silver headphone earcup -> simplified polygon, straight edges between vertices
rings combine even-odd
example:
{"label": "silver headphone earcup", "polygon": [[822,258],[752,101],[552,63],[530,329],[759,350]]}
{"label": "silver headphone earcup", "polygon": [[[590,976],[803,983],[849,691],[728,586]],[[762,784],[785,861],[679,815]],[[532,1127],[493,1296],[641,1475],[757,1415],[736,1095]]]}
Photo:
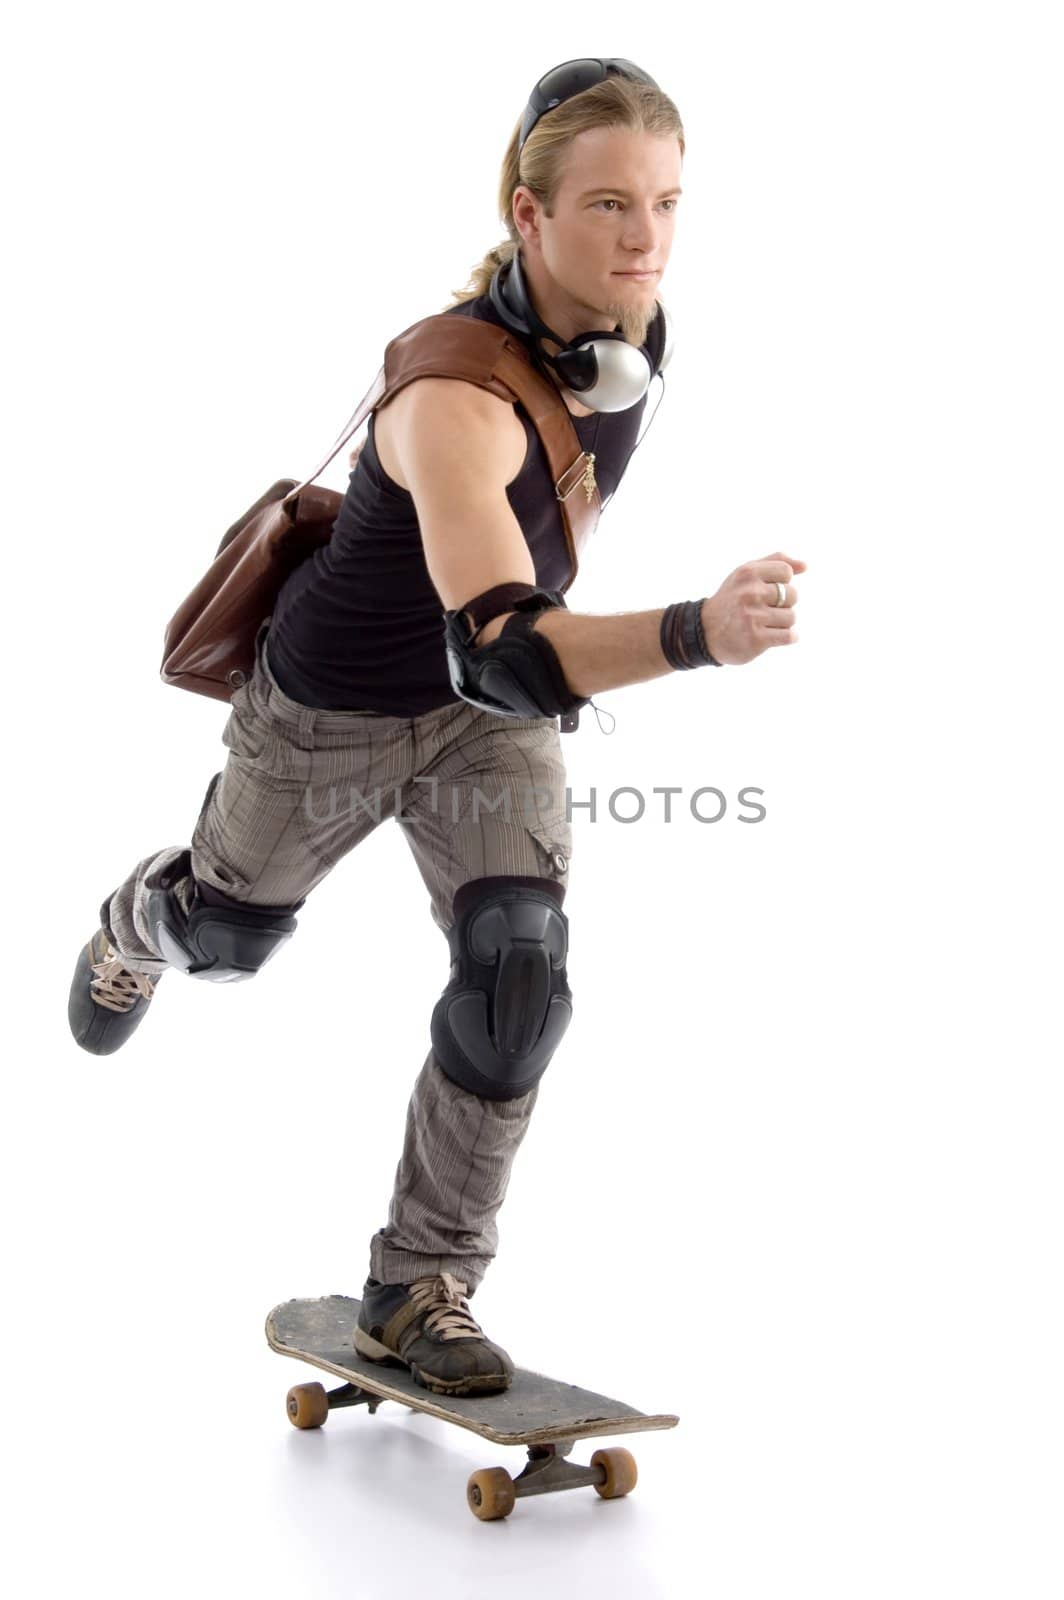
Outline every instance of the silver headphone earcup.
{"label": "silver headphone earcup", "polygon": [[[615,412],[625,410],[638,402],[646,392],[653,376],[649,360],[644,350],[618,338],[591,338],[579,345],[576,352],[587,359],[586,352],[592,352],[596,374],[593,383],[571,391],[579,402],[600,412]],[[556,362],[564,381],[564,357],[571,352],[563,352]]]}

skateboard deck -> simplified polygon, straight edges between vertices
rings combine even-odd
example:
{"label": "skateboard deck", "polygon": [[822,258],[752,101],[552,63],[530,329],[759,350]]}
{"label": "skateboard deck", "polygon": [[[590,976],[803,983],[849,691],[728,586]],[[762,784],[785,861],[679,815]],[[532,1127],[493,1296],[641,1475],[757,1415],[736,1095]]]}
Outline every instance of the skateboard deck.
{"label": "skateboard deck", "polygon": [[275,1306],[265,1321],[266,1342],[278,1353],[300,1359],[346,1381],[328,1394],[320,1384],[299,1385],[288,1391],[288,1417],[296,1427],[320,1427],[330,1410],[364,1403],[373,1414],[382,1400],[392,1400],[467,1429],[496,1444],[527,1445],[529,1462],[516,1480],[500,1467],[473,1474],[467,1486],[468,1503],[476,1516],[486,1521],[509,1514],[516,1496],[592,1484],[603,1498],[618,1498],[636,1485],[635,1463],[627,1450],[596,1450],[590,1468],[564,1462],[576,1439],[675,1427],[680,1419],[674,1414],[648,1414],[616,1399],[517,1366],[509,1388],[494,1394],[455,1396],[436,1394],[416,1382],[406,1365],[370,1361],[353,1348],[353,1334],[361,1302],[349,1296],[334,1295],[313,1299],[294,1299]]}

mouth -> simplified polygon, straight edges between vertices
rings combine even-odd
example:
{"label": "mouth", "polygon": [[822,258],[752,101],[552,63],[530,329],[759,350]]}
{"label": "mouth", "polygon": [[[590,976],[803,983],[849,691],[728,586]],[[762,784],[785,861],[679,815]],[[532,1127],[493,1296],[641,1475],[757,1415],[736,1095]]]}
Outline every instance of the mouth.
{"label": "mouth", "polygon": [[659,269],[651,269],[644,271],[632,271],[615,273],[614,275],[623,276],[634,281],[648,281],[659,275]]}

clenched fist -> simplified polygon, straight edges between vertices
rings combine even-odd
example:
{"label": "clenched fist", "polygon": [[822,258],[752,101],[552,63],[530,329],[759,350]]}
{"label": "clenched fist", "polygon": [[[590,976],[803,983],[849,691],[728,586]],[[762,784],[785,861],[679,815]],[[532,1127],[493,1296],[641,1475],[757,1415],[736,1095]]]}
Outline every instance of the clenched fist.
{"label": "clenched fist", "polygon": [[[806,571],[806,562],[778,553],[745,563],[731,573],[713,596],[703,601],[701,615],[709,651],[721,664],[745,664],[771,646],[791,644],[798,638],[793,629],[797,596],[792,581],[795,574]],[[776,604],[780,598],[776,582],[786,585],[785,603]]]}

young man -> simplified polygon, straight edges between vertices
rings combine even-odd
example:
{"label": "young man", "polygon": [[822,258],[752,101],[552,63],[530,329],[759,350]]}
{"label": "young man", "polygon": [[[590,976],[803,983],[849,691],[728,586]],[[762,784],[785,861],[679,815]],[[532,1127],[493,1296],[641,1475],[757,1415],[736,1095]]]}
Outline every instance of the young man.
{"label": "young man", "polygon": [[[571,569],[552,473],[525,409],[462,380],[427,377],[411,382],[372,415],[331,540],[290,576],[257,636],[255,674],[235,695],[223,737],[230,759],[210,783],[191,842],[147,855],[100,907],[101,927],[78,958],[69,1012],[76,1041],[98,1055],[116,1050],[139,1024],[167,965],[215,980],[250,976],[289,938],[307,894],[379,821],[394,817],[404,830],[451,951],[450,978],[430,1018],[431,1047],[415,1083],[386,1227],[373,1234],[355,1346],[372,1359],[405,1363],[422,1386],[447,1394],[491,1393],[509,1386],[514,1363],[474,1320],[467,1304],[497,1251],[497,1213],[545,1071],[571,1018],[564,903],[572,844],[557,718],[600,691],[707,664],[739,664],[792,639],[797,561],[779,553],[737,568],[711,598],[611,617],[574,614],[558,601]],[[672,247],[684,144],[677,108],[632,62],[566,62],[538,82],[504,159],[499,199],[509,238],[486,256],[447,312],[525,328],[529,354],[560,389],[605,498],[613,493],[636,443],[651,375],[663,362],[658,287]],[[337,812],[326,792],[348,786],[364,803]],[[582,390],[566,350],[593,352]]]}

